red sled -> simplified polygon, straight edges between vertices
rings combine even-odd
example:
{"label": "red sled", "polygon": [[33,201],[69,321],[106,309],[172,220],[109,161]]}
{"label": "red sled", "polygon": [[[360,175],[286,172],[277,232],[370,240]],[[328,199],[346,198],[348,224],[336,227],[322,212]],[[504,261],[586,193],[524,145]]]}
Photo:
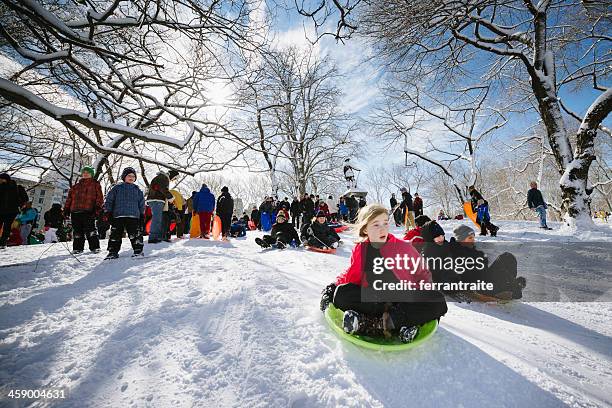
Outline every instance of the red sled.
{"label": "red sled", "polygon": [[254,222],[253,221],[249,221],[248,224],[249,229],[252,230],[256,230],[257,228]]}
{"label": "red sled", "polygon": [[348,229],[350,227],[346,225],[344,225],[334,228],[335,232],[338,233],[342,232]]}
{"label": "red sled", "polygon": [[327,249],[315,247],[313,246],[305,246],[306,249],[315,252],[326,253],[330,254],[334,254],[336,253],[336,249],[334,248],[327,248]]}

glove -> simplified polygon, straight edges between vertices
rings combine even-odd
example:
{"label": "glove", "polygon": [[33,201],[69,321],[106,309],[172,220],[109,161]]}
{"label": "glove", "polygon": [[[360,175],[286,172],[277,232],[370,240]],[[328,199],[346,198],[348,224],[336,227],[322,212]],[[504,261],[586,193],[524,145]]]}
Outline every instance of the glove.
{"label": "glove", "polygon": [[333,283],[323,289],[320,304],[320,310],[324,312],[333,299],[334,294],[336,289],[336,285]]}

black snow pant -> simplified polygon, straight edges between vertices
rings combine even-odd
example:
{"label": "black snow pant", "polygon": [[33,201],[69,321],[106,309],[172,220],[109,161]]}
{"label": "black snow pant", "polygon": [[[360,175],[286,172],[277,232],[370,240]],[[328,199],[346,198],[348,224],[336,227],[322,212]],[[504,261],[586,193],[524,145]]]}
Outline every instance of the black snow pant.
{"label": "black snow pant", "polygon": [[493,284],[493,289],[494,290],[482,293],[493,295],[505,291],[515,291],[517,287],[517,260],[513,254],[506,252],[498,256],[498,258],[488,267],[482,279]]}
{"label": "black snow pant", "polygon": [[0,226],[2,229],[2,234],[0,238],[0,246],[5,246],[10,236],[12,223],[17,215],[16,213],[12,213],[8,214],[0,214]]}
{"label": "black snow pant", "polygon": [[224,214],[219,214],[219,216],[221,220],[221,229],[222,237],[226,237],[229,236],[230,229],[231,225],[232,213],[228,214],[222,213]]}
{"label": "black snow pant", "polygon": [[108,243],[108,249],[109,253],[118,253],[121,247],[124,230],[126,230],[135,254],[141,254],[144,246],[143,241],[142,224],[140,219],[128,217],[113,218],[111,224],[110,237]]}
{"label": "black snow pant", "polygon": [[162,214],[162,240],[170,240],[171,238],[170,223],[171,225],[171,215],[170,211],[163,211]]}
{"label": "black snow pant", "polygon": [[90,251],[96,250],[100,248],[100,244],[99,239],[95,225],[95,218],[93,214],[89,212],[73,212],[71,215],[72,226],[73,230],[73,250],[78,251],[84,250],[85,239],[87,239]]}
{"label": "black snow pant", "polygon": [[361,297],[361,286],[351,283],[338,286],[335,291],[333,299],[333,303],[336,308],[344,311],[351,310],[370,316],[377,317],[381,317],[387,307],[395,329],[399,330],[403,326],[410,326],[421,325],[432,320],[437,319],[446,314],[447,310],[446,302],[443,294],[436,291],[430,291],[416,292],[413,294],[424,301],[414,302],[390,303],[390,305],[383,302],[362,302]]}
{"label": "black snow pant", "polygon": [[312,212],[308,211],[307,212],[303,212],[302,219],[302,225],[307,224],[312,222],[312,217],[313,219],[314,215]]}

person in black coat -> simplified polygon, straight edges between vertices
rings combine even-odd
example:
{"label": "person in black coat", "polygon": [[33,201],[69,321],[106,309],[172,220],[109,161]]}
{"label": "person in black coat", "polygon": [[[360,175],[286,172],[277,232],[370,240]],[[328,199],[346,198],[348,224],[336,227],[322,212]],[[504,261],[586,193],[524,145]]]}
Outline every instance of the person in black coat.
{"label": "person in black coat", "polygon": [[390,205],[394,220],[397,227],[401,226],[401,209],[399,208],[395,193],[392,193],[390,200]]}
{"label": "person in black coat", "polygon": [[298,201],[297,197],[294,197],[293,200],[290,205],[290,213],[292,222],[295,227],[299,229],[300,220],[301,212],[302,212],[301,207],[300,201]]}
{"label": "person in black coat", "polygon": [[50,209],[44,213],[44,227],[54,228],[58,229],[63,227],[64,217],[61,204],[55,202]]}
{"label": "person in black coat", "polygon": [[358,212],[359,208],[359,203],[357,199],[356,199],[354,195],[350,195],[352,196],[347,197],[345,201],[346,204],[349,210],[349,222],[354,223],[357,217]]}
{"label": "person in black coat", "polygon": [[264,248],[275,246],[279,249],[285,249],[293,240],[298,247],[301,243],[297,232],[292,223],[287,222],[284,213],[280,212],[277,216],[276,221],[271,230],[270,235],[265,235],[261,238],[256,238],[255,240],[257,244]]}
{"label": "person in black coat", "polygon": [[317,218],[313,222],[304,225],[301,230],[301,237],[305,244],[306,245],[321,248],[337,248],[340,241],[340,238],[333,228],[328,226],[326,217],[324,211],[319,211],[316,216]]}
{"label": "person in black coat", "polygon": [[230,194],[227,186],[224,186],[221,190],[221,195],[218,197],[216,207],[216,215],[218,215],[221,220],[222,230],[222,240],[227,242],[231,224],[231,222],[234,209],[234,203],[233,199]]}
{"label": "person in black coat", "polygon": [[305,194],[303,198],[300,203],[301,205],[301,210],[303,215],[302,220],[302,224],[310,223],[315,213],[315,205],[312,196]]}
{"label": "person in black coat", "polygon": [[530,184],[530,190],[528,191],[527,198],[529,208],[532,209],[538,213],[540,221],[540,228],[547,229],[551,229],[547,226],[546,213],[547,205],[543,198],[541,191],[537,188],[537,184],[534,180]]}
{"label": "person in black coat", "polygon": [[0,228],[2,228],[2,234],[0,237],[0,248],[5,247],[11,232],[11,226],[16,216],[19,214],[20,210],[29,200],[28,196],[25,190],[21,185],[17,185],[6,172],[0,175]]}

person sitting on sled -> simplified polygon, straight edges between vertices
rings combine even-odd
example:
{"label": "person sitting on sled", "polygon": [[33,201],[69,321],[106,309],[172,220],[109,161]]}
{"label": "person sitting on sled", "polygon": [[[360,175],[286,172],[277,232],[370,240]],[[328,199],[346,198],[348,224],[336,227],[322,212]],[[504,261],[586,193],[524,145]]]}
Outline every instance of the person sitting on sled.
{"label": "person sitting on sled", "polygon": [[288,222],[284,212],[281,212],[277,215],[276,222],[272,227],[270,235],[264,235],[263,238],[256,238],[255,240],[257,244],[263,248],[268,248],[275,246],[279,249],[285,249],[293,240],[298,247],[301,243],[297,232],[291,223]]}
{"label": "person sitting on sled", "polygon": [[238,237],[242,237],[246,236],[246,223],[245,223],[236,216],[234,214],[230,228],[229,235],[234,238]]}
{"label": "person sitting on sled", "polygon": [[[436,291],[407,290],[400,301],[390,302],[383,298],[390,293],[379,293],[377,301],[364,301],[368,292],[376,288],[378,279],[386,283],[410,282],[417,285],[421,282],[431,282],[431,275],[421,262],[416,263],[420,256],[417,250],[409,243],[399,239],[389,233],[389,211],[380,204],[371,204],[360,210],[356,228],[360,240],[355,247],[352,254],[349,268],[324,289],[320,305],[323,312],[331,302],[337,308],[344,311],[343,322],[343,330],[349,334],[366,335],[372,337],[390,336],[395,335],[404,343],[412,342],[418,334],[419,326],[434,319],[438,319],[447,312],[447,306],[443,295]],[[414,267],[405,269],[400,264],[388,268],[383,264],[383,271],[376,271],[377,259],[395,259],[398,257],[408,259]]]}
{"label": "person sitting on sled", "polygon": [[329,227],[327,224],[327,219],[326,214],[322,211],[318,211],[314,220],[310,223],[303,226],[301,232],[301,237],[305,244],[306,245],[323,249],[330,248],[337,248],[340,242],[340,238],[333,228]]}
{"label": "person sitting on sled", "polygon": [[523,277],[517,277],[517,261],[514,255],[508,252],[501,253],[490,265],[485,253],[475,248],[475,230],[466,225],[459,225],[453,232],[455,236],[450,239],[449,246],[451,257],[454,259],[474,260],[470,262],[465,261],[465,264],[475,265],[478,259],[483,259],[484,267],[479,270],[475,268],[465,268],[461,276],[466,276],[465,281],[474,281],[477,279],[493,284],[493,291],[481,291],[479,293],[505,300],[522,298],[522,291],[526,284],[526,279]]}
{"label": "person sitting on sled", "polygon": [[416,227],[406,232],[403,239],[412,243],[413,245],[423,243],[424,241],[422,237],[422,229],[423,225],[432,220],[426,215],[420,215],[415,218]]}

